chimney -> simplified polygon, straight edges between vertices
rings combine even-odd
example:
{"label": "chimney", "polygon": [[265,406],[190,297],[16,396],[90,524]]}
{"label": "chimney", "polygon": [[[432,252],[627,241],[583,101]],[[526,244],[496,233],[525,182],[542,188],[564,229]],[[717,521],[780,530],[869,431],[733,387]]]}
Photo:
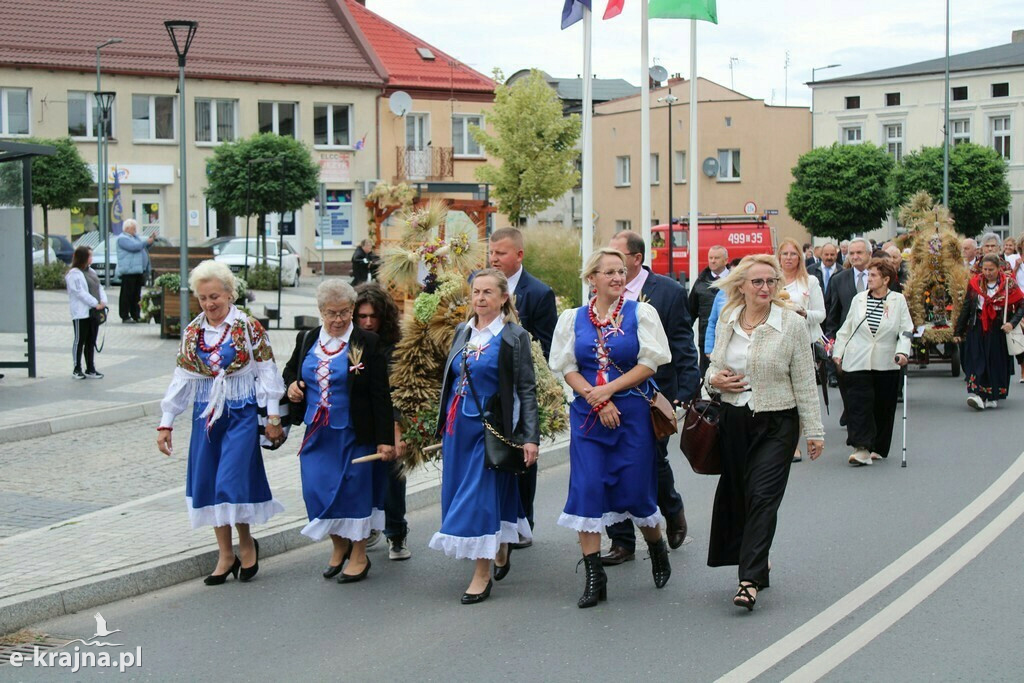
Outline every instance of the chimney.
{"label": "chimney", "polygon": [[1019,44],[1024,43],[1024,30],[1013,30],[1012,33],[1011,42],[1015,44]]}

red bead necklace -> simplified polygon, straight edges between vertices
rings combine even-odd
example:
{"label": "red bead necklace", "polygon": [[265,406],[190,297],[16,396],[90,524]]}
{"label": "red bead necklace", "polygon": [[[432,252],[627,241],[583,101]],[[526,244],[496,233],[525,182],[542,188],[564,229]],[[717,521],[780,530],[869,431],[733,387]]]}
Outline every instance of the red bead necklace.
{"label": "red bead necklace", "polygon": [[198,346],[203,352],[212,353],[218,350],[227,337],[230,331],[230,325],[228,325],[222,333],[218,341],[214,345],[210,346],[205,344],[205,329],[200,329],[198,340]]}
{"label": "red bead necklace", "polygon": [[596,305],[597,297],[591,299],[588,309],[589,318],[593,325],[599,329],[612,325],[619,315],[624,305],[624,297],[620,296],[616,306],[608,318],[603,321],[599,320],[596,314]]}
{"label": "red bead necklace", "polygon": [[318,342],[323,353],[330,357],[334,356],[341,352],[346,346],[346,342],[341,341],[339,346],[336,350],[332,351],[328,350],[322,341]]}

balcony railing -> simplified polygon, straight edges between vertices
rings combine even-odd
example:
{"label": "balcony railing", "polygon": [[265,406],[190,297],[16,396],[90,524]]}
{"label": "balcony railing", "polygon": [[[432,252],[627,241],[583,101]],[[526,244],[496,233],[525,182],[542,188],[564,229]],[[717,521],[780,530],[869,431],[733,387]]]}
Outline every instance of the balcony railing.
{"label": "balcony railing", "polygon": [[454,152],[452,147],[429,147],[425,149],[417,149],[398,145],[396,149],[396,181],[434,181],[453,178],[454,174]]}

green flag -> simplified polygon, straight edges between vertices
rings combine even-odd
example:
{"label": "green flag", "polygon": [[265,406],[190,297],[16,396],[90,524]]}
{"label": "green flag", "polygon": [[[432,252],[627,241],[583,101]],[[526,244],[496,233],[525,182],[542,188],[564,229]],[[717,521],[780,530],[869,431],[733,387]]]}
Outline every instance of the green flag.
{"label": "green flag", "polygon": [[649,18],[695,19],[709,21],[718,24],[717,15],[716,0],[649,0]]}

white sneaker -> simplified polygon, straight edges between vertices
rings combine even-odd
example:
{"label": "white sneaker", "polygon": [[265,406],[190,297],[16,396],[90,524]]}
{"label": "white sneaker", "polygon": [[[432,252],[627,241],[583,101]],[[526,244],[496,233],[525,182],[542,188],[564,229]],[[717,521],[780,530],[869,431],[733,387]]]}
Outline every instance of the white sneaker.
{"label": "white sneaker", "polygon": [[989,400],[985,402],[985,407],[987,408],[991,408],[993,409],[998,407],[998,404],[996,400]]}
{"label": "white sneaker", "polygon": [[377,530],[372,530],[370,535],[366,541],[366,548],[368,549],[374,547],[380,540],[382,536],[381,531]]}
{"label": "white sneaker", "polygon": [[882,459],[881,455],[875,452],[871,452],[870,455],[870,459],[873,461]]}
{"label": "white sneaker", "polygon": [[411,557],[411,551],[407,548],[405,537],[388,539],[389,549],[389,560],[396,561],[400,561],[408,559]]}
{"label": "white sneaker", "polygon": [[857,449],[850,454],[848,461],[851,466],[865,466],[873,464],[869,451],[862,449]]}
{"label": "white sneaker", "polygon": [[977,410],[984,410],[986,406],[984,401],[978,396],[974,394],[970,394],[967,399],[967,405]]}

